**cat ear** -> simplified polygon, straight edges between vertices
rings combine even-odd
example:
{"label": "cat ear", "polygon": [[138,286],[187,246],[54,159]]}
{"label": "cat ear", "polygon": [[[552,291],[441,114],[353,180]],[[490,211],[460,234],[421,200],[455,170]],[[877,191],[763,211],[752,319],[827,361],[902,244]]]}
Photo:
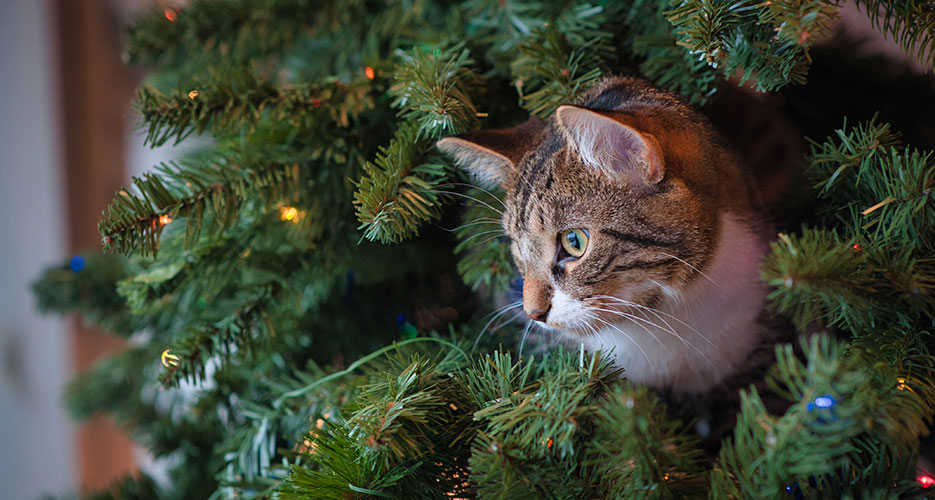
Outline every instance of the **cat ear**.
{"label": "cat ear", "polygon": [[588,166],[599,170],[614,178],[624,177],[650,184],[657,184],[664,177],[664,159],[657,140],[650,134],[641,132],[636,129],[613,118],[597,112],[573,106],[565,105],[559,107],[556,112],[557,123],[570,143],[576,148],[582,161]]}
{"label": "cat ear", "polygon": [[512,182],[518,170],[518,164],[527,151],[535,147],[538,134],[545,126],[545,122],[537,117],[532,117],[524,123],[508,129],[480,131],[456,137],[450,137],[439,140],[435,145],[454,160],[456,164],[465,170],[483,187],[505,187]]}

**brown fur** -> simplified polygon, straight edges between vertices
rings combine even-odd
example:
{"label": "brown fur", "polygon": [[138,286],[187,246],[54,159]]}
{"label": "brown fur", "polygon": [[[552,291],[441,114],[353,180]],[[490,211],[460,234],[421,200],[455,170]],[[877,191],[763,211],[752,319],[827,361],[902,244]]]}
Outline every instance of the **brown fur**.
{"label": "brown fur", "polygon": [[[512,159],[504,176],[507,195],[503,225],[514,242],[525,236],[531,243],[524,253],[514,244],[514,256],[525,281],[524,298],[526,312],[546,307],[552,293],[549,276],[561,282],[565,291],[577,299],[601,295],[612,295],[623,286],[657,280],[679,290],[700,276],[692,267],[704,271],[717,239],[718,217],[725,211],[747,215],[755,213],[756,205],[750,174],[714,133],[706,120],[672,95],[650,87],[645,81],[629,78],[607,78],[579,98],[576,105],[598,112],[655,138],[664,160],[664,175],[660,183],[648,187],[625,181],[610,181],[605,174],[586,167],[563,135],[562,125],[554,118],[547,123],[531,121],[512,129],[464,139]],[[570,228],[590,228],[590,243],[582,258],[561,263],[555,258],[559,251],[556,234]],[[660,300],[659,291],[652,290],[634,296],[634,301],[652,306]],[[660,251],[676,256],[684,261],[660,255]],[[439,142],[442,150],[450,150],[443,141]]]}

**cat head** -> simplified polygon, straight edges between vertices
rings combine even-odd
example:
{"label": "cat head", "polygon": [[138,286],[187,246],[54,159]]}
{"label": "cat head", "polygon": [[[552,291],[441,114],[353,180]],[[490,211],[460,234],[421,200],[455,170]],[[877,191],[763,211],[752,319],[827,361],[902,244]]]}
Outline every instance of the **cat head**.
{"label": "cat head", "polygon": [[534,118],[517,127],[443,139],[436,144],[481,184],[498,185],[506,190],[503,227],[512,240],[512,253],[523,279],[523,307],[529,318],[564,332],[583,335],[638,310],[654,309],[684,296],[683,292],[702,275],[714,252],[719,228],[719,217],[724,211],[750,212],[750,184],[736,158],[723,147],[705,119],[670,94],[656,90],[639,80],[615,78],[602,81],[573,105],[561,106],[548,122]]}

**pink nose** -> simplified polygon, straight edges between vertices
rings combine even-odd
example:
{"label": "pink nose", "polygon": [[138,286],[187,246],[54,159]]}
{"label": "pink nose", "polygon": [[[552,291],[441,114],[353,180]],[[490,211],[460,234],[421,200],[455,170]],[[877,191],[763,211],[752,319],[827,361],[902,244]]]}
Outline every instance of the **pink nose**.
{"label": "pink nose", "polygon": [[536,321],[545,322],[548,315],[549,309],[534,309],[532,310],[525,310],[528,317]]}

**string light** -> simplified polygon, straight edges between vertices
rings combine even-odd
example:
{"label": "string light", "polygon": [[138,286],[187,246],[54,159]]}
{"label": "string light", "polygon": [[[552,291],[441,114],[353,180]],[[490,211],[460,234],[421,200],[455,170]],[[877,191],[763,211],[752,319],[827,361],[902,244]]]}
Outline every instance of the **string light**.
{"label": "string light", "polygon": [[816,397],[814,401],[816,407],[821,408],[829,408],[833,406],[834,402],[833,398],[829,396]]}
{"label": "string light", "polygon": [[929,488],[935,485],[935,477],[926,473],[923,473],[918,475],[916,479],[919,484],[924,488]]}
{"label": "string light", "polygon": [[294,207],[280,207],[280,217],[282,221],[297,221],[298,210]]}
{"label": "string light", "polygon": [[177,366],[180,364],[178,355],[171,354],[169,349],[167,349],[162,352],[161,359],[163,365],[167,367],[171,366]]}
{"label": "string light", "polygon": [[915,391],[907,384],[907,379],[900,377],[901,378],[897,378],[897,384],[896,388],[899,390],[907,390],[913,392]]}
{"label": "string light", "polygon": [[813,411],[817,408],[826,409],[831,408],[835,403],[834,398],[829,395],[823,395],[825,396],[820,396],[811,401],[807,404],[807,408],[809,412]]}
{"label": "string light", "polygon": [[166,214],[162,214],[164,215],[159,216],[159,223],[164,226],[172,222],[173,219]]}
{"label": "string light", "polygon": [[365,69],[365,74],[368,79],[373,80],[375,77],[375,73],[373,68],[369,66],[368,65]]}
{"label": "string light", "polygon": [[168,21],[173,22],[177,20],[178,16],[177,12],[174,9],[168,8],[164,11],[165,16]]}
{"label": "string light", "polygon": [[70,266],[71,270],[75,272],[79,272],[83,270],[86,266],[86,262],[82,255],[75,255],[70,261]]}
{"label": "string light", "polygon": [[308,439],[304,439],[304,445],[300,446],[299,447],[298,451],[301,453],[316,454],[317,443]]}

